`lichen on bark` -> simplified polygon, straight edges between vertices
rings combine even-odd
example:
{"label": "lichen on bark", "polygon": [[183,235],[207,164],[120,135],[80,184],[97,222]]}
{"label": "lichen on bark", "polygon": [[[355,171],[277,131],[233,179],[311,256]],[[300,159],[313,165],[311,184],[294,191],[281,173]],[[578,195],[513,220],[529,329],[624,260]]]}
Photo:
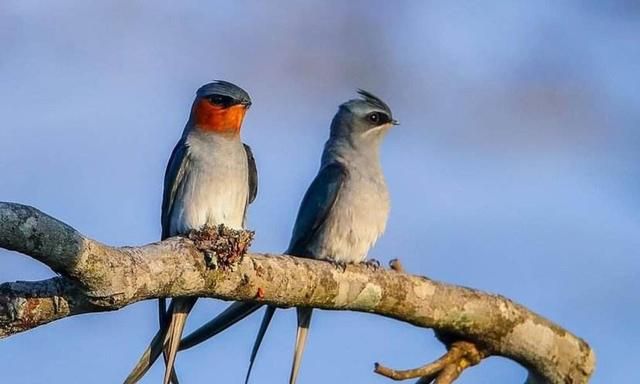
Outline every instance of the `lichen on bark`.
{"label": "lichen on bark", "polygon": [[[530,372],[530,382],[587,384],[595,365],[595,355],[587,343],[568,331],[504,297],[406,274],[399,270],[375,270],[366,266],[348,265],[343,272],[327,262],[270,254],[243,254],[250,240],[238,234],[235,238],[219,228],[211,245],[195,239],[177,237],[139,247],[110,247],[85,237],[69,226],[33,208],[18,204],[0,202],[0,247],[20,252],[44,263],[62,275],[44,281],[0,283],[0,339],[66,317],[89,312],[113,311],[137,301],[171,296],[199,296],[238,301],[259,301],[281,307],[300,306],[374,313],[403,321],[419,327],[432,328],[438,333],[452,335],[482,349],[483,356],[497,355],[509,358],[525,366]],[[205,253],[215,248],[216,263],[230,268],[210,268],[205,261]],[[470,349],[459,347],[457,356],[471,361]]]}

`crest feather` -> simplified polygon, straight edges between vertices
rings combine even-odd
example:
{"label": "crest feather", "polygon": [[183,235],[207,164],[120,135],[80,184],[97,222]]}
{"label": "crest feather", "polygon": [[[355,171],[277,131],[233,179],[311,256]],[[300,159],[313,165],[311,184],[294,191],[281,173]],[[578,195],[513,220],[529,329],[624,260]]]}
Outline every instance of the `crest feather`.
{"label": "crest feather", "polygon": [[379,108],[385,111],[391,116],[391,111],[389,106],[381,99],[370,92],[362,89],[358,89],[358,93],[362,98],[362,100],[377,108]]}

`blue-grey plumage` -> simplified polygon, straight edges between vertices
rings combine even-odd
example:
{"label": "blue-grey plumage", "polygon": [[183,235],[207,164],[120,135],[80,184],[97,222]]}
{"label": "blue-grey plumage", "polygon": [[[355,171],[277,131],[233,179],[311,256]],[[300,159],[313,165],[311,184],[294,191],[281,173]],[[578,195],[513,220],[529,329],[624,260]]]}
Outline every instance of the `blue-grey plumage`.
{"label": "blue-grey plumage", "polygon": [[[395,124],[388,106],[378,98],[367,92],[361,91],[364,100],[352,100],[342,105],[333,120],[330,137],[325,146],[319,173],[307,192],[299,210],[288,252],[294,255],[342,263],[359,263],[365,260],[368,252],[385,229],[390,207],[389,195],[380,162],[380,144],[386,132]],[[298,327],[290,379],[291,384],[296,382],[311,319],[312,308],[297,308]]]}
{"label": "blue-grey plumage", "polygon": [[[197,92],[190,116],[181,138],[173,150],[165,175],[161,220],[162,228],[162,239],[181,234],[207,226],[223,225],[236,229],[244,229],[247,207],[255,198],[257,193],[257,172],[253,155],[250,148],[241,142],[239,134],[245,111],[251,103],[249,96],[244,90],[228,82],[216,81],[200,88]],[[167,367],[163,383],[178,382],[173,367],[185,321],[197,298],[177,298],[172,301],[169,310],[165,311],[166,303],[164,299],[160,300],[159,311],[161,328],[145,353],[124,383],[136,383],[164,350]]]}
{"label": "blue-grey plumage", "polygon": [[[330,136],[324,147],[320,169],[303,198],[296,220],[287,253],[292,255],[341,263],[358,263],[364,261],[368,252],[385,229],[390,206],[388,193],[380,162],[380,144],[387,131],[397,123],[393,118],[389,107],[380,99],[366,91],[360,91],[361,99],[351,100],[341,105],[332,122]],[[191,347],[215,335],[257,309],[257,304],[247,303],[234,303],[227,311],[235,313],[233,319],[229,316],[214,319],[183,340],[183,348]],[[311,308],[298,308],[298,327],[293,365],[290,378],[290,384],[296,380],[311,318]],[[268,306],[252,351],[245,383],[247,382],[258,350],[276,307]]]}

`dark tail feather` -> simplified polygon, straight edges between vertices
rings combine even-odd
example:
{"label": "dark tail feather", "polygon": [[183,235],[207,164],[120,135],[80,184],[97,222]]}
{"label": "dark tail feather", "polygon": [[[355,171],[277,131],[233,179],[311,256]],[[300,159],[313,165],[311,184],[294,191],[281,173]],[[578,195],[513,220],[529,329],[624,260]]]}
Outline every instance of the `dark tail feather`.
{"label": "dark tail feather", "polygon": [[158,307],[159,323],[160,329],[162,329],[166,327],[167,323],[167,315],[166,302],[166,298],[161,298],[159,299],[158,300]]}
{"label": "dark tail feather", "polygon": [[[134,368],[127,378],[125,379],[124,384],[134,384],[138,382],[150,368],[164,350],[164,344],[167,338],[168,326],[166,323],[167,314],[166,307],[166,299],[159,299],[159,310],[161,327],[152,340],[150,344],[143,354]],[[169,305],[169,312],[173,312],[173,305]]]}
{"label": "dark tail feather", "polygon": [[267,306],[260,328],[253,347],[250,359],[250,363],[247,372],[245,380],[245,384],[249,382],[250,375],[253,367],[256,356],[268,327],[275,312],[276,307],[272,306]]}
{"label": "dark tail feather", "polygon": [[[168,326],[167,322],[168,317],[166,307],[166,298],[159,298],[158,301],[158,316],[160,328],[161,330],[166,328]],[[172,384],[180,384],[174,367],[172,370],[171,374]],[[163,350],[163,354],[165,365],[167,364],[168,358],[167,354]]]}
{"label": "dark tail feather", "polygon": [[124,384],[135,384],[140,380],[149,369],[155,360],[159,357],[163,350],[164,339],[166,338],[167,328],[158,330],[151,343],[127,378],[125,379]]}
{"label": "dark tail feather", "polygon": [[293,364],[290,377],[289,384],[295,384],[297,378],[300,365],[305,346],[310,323],[312,311],[312,308],[297,308],[298,325],[296,339]]}
{"label": "dark tail feather", "polygon": [[260,308],[264,304],[240,302],[235,302],[228,307],[228,308],[215,318],[184,338],[180,344],[179,350],[183,350],[188,349],[201,343],[223,331],[234,324],[243,319]]}
{"label": "dark tail feather", "polygon": [[163,384],[170,384],[174,377],[172,375],[180,341],[188,315],[196,302],[197,298],[176,298],[171,301],[173,309],[171,312],[171,318],[169,324],[166,340],[164,344],[166,356],[166,366]]}

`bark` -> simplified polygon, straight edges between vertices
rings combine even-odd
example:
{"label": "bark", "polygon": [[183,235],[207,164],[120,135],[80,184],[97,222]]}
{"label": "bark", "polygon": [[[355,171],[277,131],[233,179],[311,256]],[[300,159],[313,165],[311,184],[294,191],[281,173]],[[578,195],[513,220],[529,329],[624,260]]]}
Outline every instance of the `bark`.
{"label": "bark", "polygon": [[525,366],[530,372],[529,382],[568,383],[587,383],[595,367],[595,356],[588,344],[568,331],[504,297],[407,274],[398,271],[377,269],[361,265],[352,265],[342,268],[330,263],[282,255],[247,254],[237,260],[229,256],[242,247],[238,245],[227,254],[218,249],[214,253],[204,252],[200,239],[173,238],[139,247],[111,247],[85,237],[69,226],[31,207],[12,203],[0,203],[0,247],[25,254],[47,265],[61,276],[38,282],[12,282],[0,284],[0,339],[69,316],[91,312],[112,311],[142,300],[163,297],[194,296],[243,301],[259,301],[284,307],[304,306],[333,310],[347,310],[373,313],[403,321],[419,327],[432,328],[442,335],[475,343],[487,355],[505,356]]}

